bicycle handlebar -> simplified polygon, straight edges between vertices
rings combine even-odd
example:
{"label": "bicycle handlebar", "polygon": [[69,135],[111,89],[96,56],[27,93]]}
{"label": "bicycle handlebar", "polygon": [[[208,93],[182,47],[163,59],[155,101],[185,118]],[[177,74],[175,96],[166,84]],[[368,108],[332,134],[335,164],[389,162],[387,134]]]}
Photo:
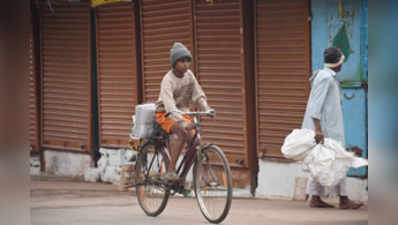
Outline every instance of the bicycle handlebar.
{"label": "bicycle handlebar", "polygon": [[208,110],[210,111],[202,112],[182,112],[180,113],[184,115],[197,116],[207,116],[214,117],[215,115],[215,111],[213,110]]}
{"label": "bicycle handlebar", "polygon": [[[178,111],[174,111],[180,113],[182,115],[199,116],[204,116],[215,117],[216,113],[215,114],[215,110],[211,109],[213,110],[209,110],[205,112],[188,112]],[[172,113],[170,112],[166,114],[165,117],[167,117]]]}

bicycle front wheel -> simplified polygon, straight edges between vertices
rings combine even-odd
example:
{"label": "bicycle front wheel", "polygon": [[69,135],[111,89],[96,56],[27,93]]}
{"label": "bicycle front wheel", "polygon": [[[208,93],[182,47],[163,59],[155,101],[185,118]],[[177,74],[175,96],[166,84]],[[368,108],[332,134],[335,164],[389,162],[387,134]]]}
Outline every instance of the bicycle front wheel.
{"label": "bicycle front wheel", "polygon": [[168,201],[169,195],[167,188],[162,184],[161,179],[166,173],[166,165],[165,161],[162,156],[159,152],[155,151],[155,146],[149,142],[144,144],[140,151],[139,156],[136,163],[136,193],[138,201],[140,206],[147,215],[155,217],[161,213],[165,208]]}
{"label": "bicycle front wheel", "polygon": [[224,154],[220,148],[214,145],[210,145],[200,150],[198,157],[194,166],[193,174],[194,176],[194,189],[196,198],[200,209],[205,218],[212,223],[219,223],[223,221],[227,215],[230,209],[232,200],[232,184],[230,167]]}

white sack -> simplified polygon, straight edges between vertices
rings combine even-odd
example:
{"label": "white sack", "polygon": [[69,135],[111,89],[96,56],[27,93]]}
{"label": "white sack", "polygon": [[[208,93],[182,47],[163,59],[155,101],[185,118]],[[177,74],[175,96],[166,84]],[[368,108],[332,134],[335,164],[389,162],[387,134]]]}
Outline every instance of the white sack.
{"label": "white sack", "polygon": [[101,154],[101,156],[99,160],[97,162],[97,167],[100,173],[101,180],[104,175],[106,168],[109,165],[108,158],[105,154]]}
{"label": "white sack", "polygon": [[302,161],[304,170],[310,172],[313,177],[323,186],[333,186],[339,183],[342,179],[346,177],[347,173],[350,168],[357,168],[368,165],[368,160],[354,156],[354,153],[346,151],[341,143],[329,138],[325,138],[324,144],[315,144],[313,131],[306,129],[297,129],[290,133],[286,138],[282,148],[282,152],[286,158]]}
{"label": "white sack", "polygon": [[108,182],[114,184],[118,184],[120,181],[120,174],[121,170],[120,167],[109,166],[107,167],[106,167],[104,175],[101,178],[102,181],[104,182]]}
{"label": "white sack", "polygon": [[109,156],[108,153],[109,150],[105,148],[100,148],[99,153],[100,151],[101,156],[109,157],[107,156]]}
{"label": "white sack", "polygon": [[98,168],[94,168],[90,167],[91,168],[87,168],[84,173],[84,180],[87,182],[96,182],[100,181],[100,175],[101,171],[100,170],[102,169]]}
{"label": "white sack", "polygon": [[122,163],[123,159],[124,151],[122,150],[111,150],[107,152],[109,156],[108,158],[109,162],[109,166],[120,166],[123,162]]}
{"label": "white sack", "polygon": [[286,158],[296,160],[303,160],[307,154],[310,149],[316,145],[314,138],[314,131],[313,131],[309,129],[294,129],[285,139],[281,149],[282,152]]}
{"label": "white sack", "polygon": [[104,168],[108,166],[109,165],[108,156],[106,155],[101,154],[100,158],[97,162],[97,167],[100,168]]}

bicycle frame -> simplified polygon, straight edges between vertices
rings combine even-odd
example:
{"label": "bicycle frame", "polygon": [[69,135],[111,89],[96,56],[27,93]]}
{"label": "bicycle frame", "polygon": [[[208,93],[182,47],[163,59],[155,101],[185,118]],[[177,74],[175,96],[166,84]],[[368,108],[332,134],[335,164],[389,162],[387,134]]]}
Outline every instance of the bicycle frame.
{"label": "bicycle frame", "polygon": [[[142,181],[138,179],[136,184],[137,198],[141,207],[148,216],[157,216],[165,209],[169,197],[178,193],[187,196],[190,192],[185,185],[186,176],[193,166],[194,169],[193,174],[193,190],[200,209],[205,218],[212,223],[219,223],[224,220],[228,213],[231,206],[232,196],[232,184],[231,173],[228,161],[223,152],[218,146],[211,144],[205,146],[201,145],[200,130],[199,116],[204,115],[214,116],[216,113],[210,111],[206,112],[188,112],[193,118],[194,131],[192,139],[187,145],[185,154],[179,162],[176,169],[179,179],[167,179],[164,167],[168,168],[171,161],[171,157],[167,150],[169,143],[168,135],[159,127],[149,141],[142,145],[142,151],[139,152],[139,159],[136,172],[138,178],[145,177]],[[212,164],[212,158],[218,158],[223,173],[217,174],[218,169],[213,170],[212,165],[217,167],[217,163]],[[215,196],[215,201],[206,201]],[[214,208],[221,205],[221,211]],[[142,184],[144,188],[137,186]],[[157,161],[157,165],[153,163]],[[154,172],[151,175],[150,171]]]}
{"label": "bicycle frame", "polygon": [[[181,162],[178,166],[177,170],[177,174],[179,174],[180,174],[180,179],[185,180],[186,176],[190,169],[197,155],[197,146],[200,146],[200,133],[199,135],[200,126],[198,122],[197,116],[194,116],[193,121],[194,119],[194,126],[195,132],[191,142],[191,145],[188,147],[186,152]],[[181,169],[182,170],[181,174],[180,173]]]}
{"label": "bicycle frame", "polygon": [[[179,174],[180,180],[183,181],[185,180],[187,175],[195,160],[197,155],[197,150],[196,146],[200,146],[200,133],[199,135],[200,126],[198,121],[197,116],[193,116],[195,133],[190,144],[191,145],[187,147],[187,150],[182,160],[178,165],[176,173]],[[167,148],[166,141],[164,141],[150,140],[154,143],[155,147],[155,151],[154,154],[160,154],[163,158],[165,161],[166,166],[168,167],[171,160],[168,154],[163,149]],[[152,168],[154,161],[156,157],[152,157],[151,161],[148,168]],[[148,172],[149,174],[149,169]]]}

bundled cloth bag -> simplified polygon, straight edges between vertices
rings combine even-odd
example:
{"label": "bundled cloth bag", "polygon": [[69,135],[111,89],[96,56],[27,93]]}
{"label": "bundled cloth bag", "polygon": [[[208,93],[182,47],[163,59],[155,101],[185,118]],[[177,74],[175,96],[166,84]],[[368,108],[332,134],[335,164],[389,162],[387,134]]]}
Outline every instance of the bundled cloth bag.
{"label": "bundled cloth bag", "polygon": [[354,153],[346,151],[341,143],[330,138],[324,138],[324,144],[316,144],[314,138],[315,134],[314,131],[307,129],[295,129],[286,137],[281,150],[286,158],[302,162],[304,171],[308,171],[322,186],[333,186],[338,184],[346,175],[350,168],[357,168],[368,165],[368,160],[354,156]]}

